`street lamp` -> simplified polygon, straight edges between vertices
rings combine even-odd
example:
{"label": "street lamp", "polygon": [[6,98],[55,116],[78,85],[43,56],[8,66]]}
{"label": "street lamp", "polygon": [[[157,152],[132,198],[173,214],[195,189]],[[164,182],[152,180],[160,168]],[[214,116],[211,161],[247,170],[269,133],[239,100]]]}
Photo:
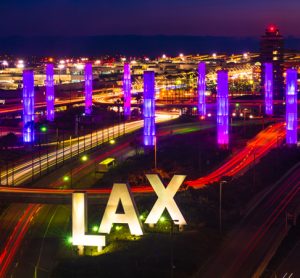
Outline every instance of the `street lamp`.
{"label": "street lamp", "polygon": [[87,155],[83,155],[81,158],[81,161],[86,162],[88,160],[88,156]]}
{"label": "street lamp", "polygon": [[227,181],[223,180],[221,180],[219,186],[219,231],[221,236],[222,234],[222,187],[224,183],[227,183]]}
{"label": "street lamp", "polygon": [[154,136],[154,162],[155,166],[154,164],[155,170],[157,170],[157,136]]}

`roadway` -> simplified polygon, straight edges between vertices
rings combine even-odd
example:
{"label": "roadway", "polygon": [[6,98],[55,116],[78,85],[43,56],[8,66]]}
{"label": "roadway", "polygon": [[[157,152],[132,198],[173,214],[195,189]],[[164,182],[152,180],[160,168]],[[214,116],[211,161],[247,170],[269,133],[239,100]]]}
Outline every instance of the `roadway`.
{"label": "roadway", "polygon": [[[99,130],[83,136],[64,141],[63,145],[61,141],[61,147],[54,151],[50,152],[32,160],[29,160],[19,164],[14,167],[9,169],[8,172],[2,172],[0,175],[1,184],[4,185],[15,185],[13,186],[21,185],[32,178],[32,175],[41,173],[52,167],[55,167],[60,164],[69,159],[80,155],[100,145],[118,137],[121,135],[131,133],[143,127],[144,120],[136,120],[138,121],[127,122],[124,124],[119,124],[115,126]],[[156,123],[159,123],[177,118],[178,114],[170,114],[156,113]]]}
{"label": "roadway", "polygon": [[[21,104],[7,104],[9,105],[4,105],[4,107],[1,107],[0,114],[4,114],[6,115],[9,113],[14,113],[19,112],[23,110],[23,105]],[[54,105],[56,106],[60,106],[73,104],[85,102],[83,97],[73,97],[75,98],[64,100],[56,100]],[[36,110],[47,107],[45,102],[37,102],[34,107],[35,109]]]}
{"label": "roadway", "polygon": [[300,277],[300,269],[299,265],[300,251],[300,239],[298,239],[298,240],[292,249],[289,253],[283,260],[275,272],[277,276],[277,277],[288,278],[295,278]]}
{"label": "roadway", "polygon": [[217,182],[225,176],[230,177],[238,176],[242,174],[251,166],[258,162],[267,152],[281,144],[285,136],[285,125],[282,123],[278,123],[270,126],[265,129],[259,133],[251,140],[247,143],[246,147],[236,153],[231,157],[222,165],[217,169],[208,175],[192,181],[187,181],[186,184],[197,189],[201,188],[213,182]]}
{"label": "roadway", "polygon": [[[56,205],[43,205],[33,219],[27,233],[24,237],[21,249],[16,255],[14,259],[14,263],[11,268],[8,269],[7,273],[7,277],[51,277],[51,272],[55,266],[60,255],[58,252],[64,245],[67,245],[67,235],[71,235],[70,228],[71,215],[70,206]],[[68,245],[63,252],[68,252]]]}
{"label": "roadway", "polygon": [[[70,194],[76,190],[74,189],[53,189],[49,188],[45,189],[14,188],[14,187],[1,187],[1,192],[11,193],[26,194],[31,194],[39,196],[39,194],[47,194],[48,196],[52,194],[56,194],[63,195],[69,198]],[[92,195],[97,194],[101,195],[110,193],[110,189],[87,189],[87,193]],[[134,193],[143,193],[152,192],[152,188],[149,186],[144,186],[140,187],[136,187],[132,188]],[[262,155],[266,153],[270,148],[274,147],[274,144],[269,144],[269,140],[259,140],[262,146],[267,143],[266,149],[262,152],[258,152]],[[277,130],[277,125],[281,125],[279,124],[274,125],[276,128],[268,130],[267,134],[271,133],[270,137],[274,137],[274,133],[277,134],[282,129],[278,128]],[[31,204],[26,207],[25,211],[31,207],[30,213],[32,213],[31,216],[35,215],[38,211],[39,207],[33,208]],[[20,224],[15,227],[23,227],[23,229],[29,229],[30,225],[30,221]],[[26,234],[22,232],[17,238],[13,238],[13,240],[21,243],[25,235]],[[5,260],[7,261],[7,254],[13,254],[12,250],[11,252],[4,251],[1,256]],[[235,171],[235,174],[240,173],[246,169],[246,165],[245,167],[235,167],[239,171]],[[68,153],[67,153],[66,149],[64,155],[70,154],[72,149],[72,152],[76,153],[76,150],[73,150],[73,145],[72,143]],[[256,145],[250,143],[245,147],[249,152],[249,146]],[[266,137],[266,131],[263,131],[259,134],[262,134],[262,137]],[[137,125],[130,128],[134,129],[139,127],[137,126],[142,123],[136,123]],[[244,157],[239,157],[240,165],[244,158]],[[107,131],[107,141],[111,139]],[[233,156],[229,161],[235,161]],[[280,138],[275,136],[277,142]],[[8,244],[7,246],[13,246],[13,244]],[[87,141],[90,135],[88,135],[86,139]],[[251,158],[247,164],[251,163]],[[5,269],[1,265],[0,269]],[[3,250],[8,250],[7,247]],[[93,145],[91,140],[91,146]],[[86,147],[88,144],[86,141]],[[77,149],[77,144],[75,146]],[[260,157],[258,155],[257,159]]]}
{"label": "roadway", "polygon": [[[41,206],[40,204],[31,204],[27,205],[21,204],[17,204],[13,206],[10,206],[2,217],[1,222],[2,224],[0,230],[1,234],[4,239],[1,243],[0,266],[0,277],[6,277],[7,272],[11,265],[14,259],[17,252],[18,252],[24,237],[30,226],[30,224],[34,217],[38,212]],[[10,236],[3,237],[5,234],[6,236],[8,231]],[[6,232],[2,234],[2,230],[6,230]]]}
{"label": "roadway", "polygon": [[[211,183],[219,181],[222,177],[227,176],[232,177],[241,175],[258,161],[272,149],[281,144],[285,137],[285,127],[283,123],[278,123],[270,126],[259,133],[251,140],[247,144],[243,149],[239,150],[226,161],[210,174],[192,181],[186,181],[185,184],[198,189],[203,187]],[[68,198],[67,196],[74,192],[74,189],[58,189],[60,184],[59,183],[53,188],[36,188],[10,187],[1,186],[0,191],[3,194],[23,194],[23,198],[27,195],[39,195],[46,199],[46,195],[64,195]],[[23,166],[17,166],[14,174],[15,180],[18,178],[16,185],[22,181],[30,178],[32,162],[30,161]],[[65,148],[64,155],[65,160],[78,154],[77,150],[78,146],[75,144],[68,148],[70,149]],[[151,192],[152,188],[149,186],[142,186],[138,187],[132,187],[132,191],[135,193],[144,193]],[[101,189],[86,189],[88,194],[109,194],[110,190],[109,188],[105,188]],[[85,168],[90,166],[95,161],[91,160],[81,165],[79,169],[74,169],[74,175],[76,175]],[[48,167],[55,164],[56,152],[48,156]],[[130,132],[136,130],[141,122],[137,121],[130,129],[127,126],[125,131]],[[42,157],[41,169],[46,171],[47,165],[47,157]],[[91,145],[90,135],[86,135],[86,149],[90,146],[95,146],[96,142]],[[62,162],[63,155],[60,151],[57,156],[60,162]],[[34,166],[36,168],[40,167],[39,159],[36,159]],[[113,137],[105,136],[104,142],[106,142]],[[15,173],[19,169],[21,178]],[[80,146],[80,151],[84,152],[82,144]],[[112,134],[106,130],[104,135]],[[126,148],[127,146],[117,147],[118,148]],[[207,127],[211,127],[209,124]]]}
{"label": "roadway", "polygon": [[278,247],[288,232],[289,226],[286,225],[286,211],[290,203],[294,200],[300,201],[300,163],[288,173],[253,205],[248,214],[234,230],[227,236],[223,245],[217,253],[216,257],[210,261],[209,265],[204,273],[201,274],[201,277],[216,278],[221,277],[225,278],[255,277],[259,277],[276,251]]}

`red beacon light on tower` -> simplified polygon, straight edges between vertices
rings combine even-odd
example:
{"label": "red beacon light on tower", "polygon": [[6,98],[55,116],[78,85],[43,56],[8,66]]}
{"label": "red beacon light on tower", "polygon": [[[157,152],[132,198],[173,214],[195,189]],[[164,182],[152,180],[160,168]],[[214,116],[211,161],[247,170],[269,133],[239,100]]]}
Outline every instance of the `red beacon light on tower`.
{"label": "red beacon light on tower", "polygon": [[278,33],[278,29],[277,26],[276,26],[272,24],[273,25],[269,25],[267,29],[267,32],[270,33]]}

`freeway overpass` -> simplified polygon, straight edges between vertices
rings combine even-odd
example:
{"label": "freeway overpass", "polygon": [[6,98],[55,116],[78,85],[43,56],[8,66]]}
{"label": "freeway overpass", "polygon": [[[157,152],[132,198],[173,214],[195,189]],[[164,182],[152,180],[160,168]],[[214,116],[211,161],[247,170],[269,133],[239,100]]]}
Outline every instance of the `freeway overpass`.
{"label": "freeway overpass", "polygon": [[[106,198],[107,199],[111,191],[111,189],[75,189],[60,189],[38,188],[40,189],[33,188],[11,187],[0,187],[0,201],[5,201],[27,203],[50,204],[71,204],[72,198],[72,193],[77,192],[86,192],[89,200],[93,203],[98,203],[104,200],[107,202]],[[154,193],[154,192],[151,186],[145,186],[141,187],[134,187],[130,189],[135,195],[146,194],[150,194]]]}

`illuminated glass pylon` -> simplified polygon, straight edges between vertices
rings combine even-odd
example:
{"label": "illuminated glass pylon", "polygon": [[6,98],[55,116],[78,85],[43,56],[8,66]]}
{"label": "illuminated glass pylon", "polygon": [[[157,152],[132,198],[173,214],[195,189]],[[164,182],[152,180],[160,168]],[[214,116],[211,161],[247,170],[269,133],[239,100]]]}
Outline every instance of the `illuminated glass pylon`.
{"label": "illuminated glass pylon", "polygon": [[269,116],[273,115],[273,67],[272,63],[265,63],[265,82],[264,86],[265,92],[265,114]]}
{"label": "illuminated glass pylon", "polygon": [[90,63],[86,63],[85,66],[85,114],[87,115],[91,115],[92,111],[92,82],[93,78],[92,71],[92,64]]}
{"label": "illuminated glass pylon", "polygon": [[131,112],[131,81],[130,64],[128,63],[124,63],[124,71],[123,82],[124,100],[124,114],[125,118],[130,118]]}
{"label": "illuminated glass pylon", "polygon": [[201,116],[206,116],[206,105],[205,98],[206,84],[205,80],[206,72],[205,62],[200,62],[198,65],[198,82],[197,86],[198,94],[198,115]]}
{"label": "illuminated glass pylon", "polygon": [[286,141],[287,145],[293,145],[297,144],[297,70],[293,69],[288,69],[286,73]]}
{"label": "illuminated glass pylon", "polygon": [[155,75],[154,71],[145,71],[144,74],[144,101],[143,105],[144,125],[144,145],[147,146],[154,146],[155,140]]}
{"label": "illuminated glass pylon", "polygon": [[23,73],[23,142],[25,143],[29,143],[34,142],[35,138],[34,129],[34,75],[32,70],[24,70]]}
{"label": "illuminated glass pylon", "polygon": [[52,122],[53,120],[54,122],[54,99],[55,101],[54,92],[54,69],[53,64],[46,64],[46,78],[45,82],[46,90],[46,96],[47,114],[47,120]]}
{"label": "illuminated glass pylon", "polygon": [[228,97],[228,72],[224,70],[220,70],[222,71],[218,71],[217,76],[217,141],[219,146],[222,147],[226,148],[228,147],[229,139],[228,128],[229,124]]}

